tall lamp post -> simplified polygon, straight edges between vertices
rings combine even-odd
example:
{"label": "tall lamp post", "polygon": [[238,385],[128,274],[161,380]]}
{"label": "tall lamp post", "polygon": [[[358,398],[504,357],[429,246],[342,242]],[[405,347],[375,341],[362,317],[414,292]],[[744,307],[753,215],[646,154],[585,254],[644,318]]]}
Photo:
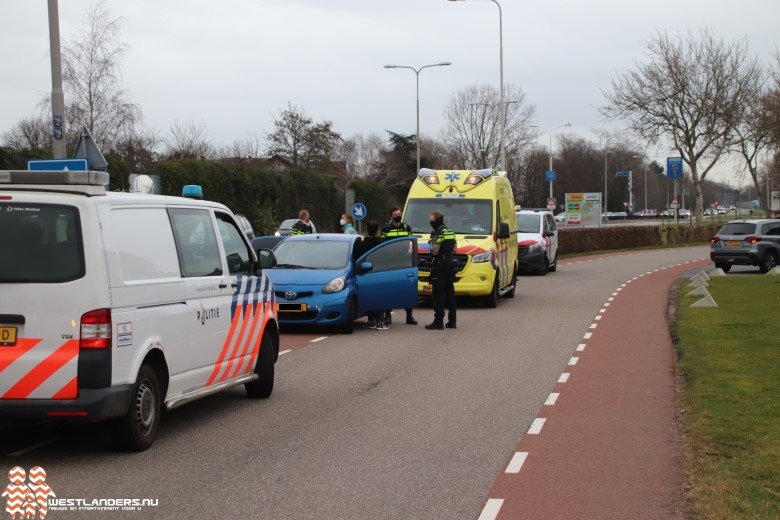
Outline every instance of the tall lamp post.
{"label": "tall lamp post", "polygon": [[[562,128],[567,127],[572,127],[572,124],[568,122],[567,123],[558,127],[552,129],[548,129],[537,125],[532,125],[532,127],[539,128],[548,132],[549,134],[549,167],[548,171],[553,171],[553,165],[552,142],[551,137],[553,132]],[[551,179],[549,182],[549,197],[552,198],[553,196],[553,182]]]}
{"label": "tall lamp post", "polygon": [[409,69],[415,72],[416,78],[416,134],[415,138],[416,144],[416,154],[417,172],[420,172],[420,145],[419,112],[419,75],[422,70],[429,67],[443,66],[447,66],[451,65],[451,62],[439,62],[441,63],[430,64],[417,68],[412,67],[410,66],[389,64],[384,66],[384,68],[402,68]]}
{"label": "tall lamp post", "polygon": [[[501,107],[500,122],[499,165],[499,170],[506,170],[505,161],[505,137],[506,115],[504,99],[503,55],[503,34],[502,11],[501,6],[497,0],[490,0],[498,7],[499,13],[499,46],[500,68],[500,109]],[[447,0],[452,2],[457,1],[466,1],[464,0]]]}

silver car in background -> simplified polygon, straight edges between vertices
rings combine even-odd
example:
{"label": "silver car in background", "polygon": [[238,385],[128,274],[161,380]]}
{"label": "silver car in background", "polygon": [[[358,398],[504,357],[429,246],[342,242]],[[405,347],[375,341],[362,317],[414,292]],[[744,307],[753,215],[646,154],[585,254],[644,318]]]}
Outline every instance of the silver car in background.
{"label": "silver car in background", "polygon": [[748,219],[730,221],[722,226],[716,235],[712,237],[710,256],[716,267],[728,272],[732,265],[739,265],[758,266],[762,273],[766,273],[776,267],[780,258],[780,219]]}

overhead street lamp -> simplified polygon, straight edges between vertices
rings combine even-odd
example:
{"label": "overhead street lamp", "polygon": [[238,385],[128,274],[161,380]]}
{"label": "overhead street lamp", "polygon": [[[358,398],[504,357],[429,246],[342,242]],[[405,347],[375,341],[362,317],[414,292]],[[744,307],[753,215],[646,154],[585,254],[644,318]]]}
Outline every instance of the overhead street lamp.
{"label": "overhead street lamp", "polygon": [[[562,128],[567,127],[571,127],[572,125],[569,121],[566,124],[550,129],[536,125],[530,125],[534,128],[539,128],[548,132],[549,134],[549,167],[548,171],[553,171],[552,139],[551,138],[553,132]],[[553,196],[553,182],[551,179],[549,182],[549,197],[552,198]]]}
{"label": "overhead street lamp", "polygon": [[451,65],[451,62],[440,62],[438,63],[425,65],[419,68],[415,68],[410,66],[389,64],[384,66],[384,68],[402,68],[409,69],[415,72],[416,76],[416,135],[415,139],[416,143],[416,151],[417,173],[420,169],[420,145],[419,112],[419,75],[422,70],[429,67],[443,66],[447,66]]}
{"label": "overhead street lamp", "polygon": [[[504,99],[503,55],[503,34],[502,11],[501,6],[497,0],[490,0],[498,7],[499,13],[499,44],[500,66],[500,99],[499,103],[502,108],[500,118],[500,123],[499,164],[499,169],[503,170],[506,169],[505,164],[505,139],[506,115]],[[464,0],[447,0],[452,2],[457,1],[466,1]]]}

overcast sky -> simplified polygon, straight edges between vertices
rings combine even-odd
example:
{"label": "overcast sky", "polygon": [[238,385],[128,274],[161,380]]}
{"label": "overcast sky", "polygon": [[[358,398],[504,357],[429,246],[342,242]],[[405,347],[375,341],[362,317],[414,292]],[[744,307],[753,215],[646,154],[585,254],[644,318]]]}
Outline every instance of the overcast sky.
{"label": "overcast sky", "polygon": [[[491,0],[175,0],[106,0],[113,16],[125,18],[120,38],[128,47],[123,64],[123,85],[131,99],[142,106],[145,125],[167,135],[174,120],[203,123],[215,144],[229,144],[252,133],[263,135],[271,129],[271,116],[292,103],[317,121],[329,120],[342,136],[415,132],[415,72],[407,69],[384,69],[385,63],[416,67],[450,60],[452,66],[425,68],[420,74],[420,134],[438,137],[444,107],[455,92],[472,84],[499,84],[499,9]],[[612,78],[646,59],[646,43],[661,30],[678,36],[707,27],[729,40],[746,38],[750,52],[769,64],[780,46],[780,0],[663,0],[641,1],[609,0],[501,0],[505,83],[520,87],[537,110],[537,124],[550,129],[571,122],[572,128],[560,129],[596,140],[593,128],[620,128],[623,124],[605,122],[595,108],[605,103],[600,89],[608,89]],[[3,78],[0,84],[0,132],[36,112],[37,102],[51,91],[47,0],[0,0],[0,61]],[[59,16],[63,41],[83,28],[91,0],[59,0]],[[539,141],[548,143],[547,133]]]}

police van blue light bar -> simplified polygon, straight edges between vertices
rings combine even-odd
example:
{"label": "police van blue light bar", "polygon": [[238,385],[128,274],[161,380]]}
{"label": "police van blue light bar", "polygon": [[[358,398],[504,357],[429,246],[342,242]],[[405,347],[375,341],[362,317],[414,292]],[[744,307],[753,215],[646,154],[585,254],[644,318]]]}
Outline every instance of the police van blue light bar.
{"label": "police van blue light bar", "polygon": [[81,185],[104,186],[108,184],[110,175],[106,172],[96,171],[71,171],[67,170],[45,171],[15,170],[0,170],[0,184],[54,185]]}

